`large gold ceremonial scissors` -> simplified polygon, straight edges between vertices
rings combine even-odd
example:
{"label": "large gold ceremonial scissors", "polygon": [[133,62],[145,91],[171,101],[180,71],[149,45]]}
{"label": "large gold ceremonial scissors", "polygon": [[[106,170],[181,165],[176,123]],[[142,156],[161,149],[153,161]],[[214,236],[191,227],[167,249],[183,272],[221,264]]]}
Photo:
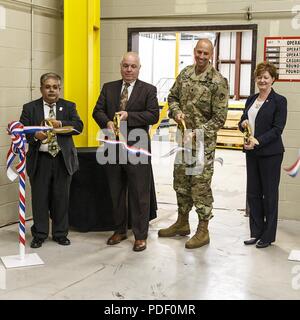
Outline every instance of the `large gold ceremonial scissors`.
{"label": "large gold ceremonial scissors", "polygon": [[193,130],[187,130],[186,124],[184,119],[180,119],[180,120],[178,124],[178,128],[180,131],[182,135],[182,142],[183,144],[187,144],[194,139],[195,141],[196,137],[196,136]]}
{"label": "large gold ceremonial scissors", "polygon": [[115,114],[113,120],[114,127],[114,131],[116,138],[120,138],[120,114],[116,113]]}
{"label": "large gold ceremonial scissors", "polygon": [[244,144],[250,144],[248,143],[252,142],[256,145],[260,144],[259,143],[258,141],[252,134],[251,128],[248,122],[246,122],[246,126],[245,124],[243,135],[244,133]]}
{"label": "large gold ceremonial scissors", "polygon": [[60,134],[69,133],[75,130],[73,126],[65,126],[58,128],[54,128],[53,125],[52,121],[56,119],[44,119],[41,124],[41,126],[44,126],[49,127],[49,131],[48,129],[45,133],[47,136],[47,138],[40,143],[45,144],[46,144],[50,142],[56,135],[58,133]]}
{"label": "large gold ceremonial scissors", "polygon": [[178,123],[178,127],[182,134],[183,136],[184,134],[184,133],[187,128],[186,129],[186,124],[184,119],[180,119],[180,122]]}

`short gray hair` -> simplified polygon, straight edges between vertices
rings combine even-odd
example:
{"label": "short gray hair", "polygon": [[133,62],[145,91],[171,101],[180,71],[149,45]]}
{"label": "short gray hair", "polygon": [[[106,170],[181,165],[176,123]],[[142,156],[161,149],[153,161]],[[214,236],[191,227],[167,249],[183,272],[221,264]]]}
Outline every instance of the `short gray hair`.
{"label": "short gray hair", "polygon": [[51,78],[55,79],[61,83],[61,78],[58,74],[51,72],[43,74],[40,78],[40,85],[41,87],[44,83],[44,82],[50,78]]}

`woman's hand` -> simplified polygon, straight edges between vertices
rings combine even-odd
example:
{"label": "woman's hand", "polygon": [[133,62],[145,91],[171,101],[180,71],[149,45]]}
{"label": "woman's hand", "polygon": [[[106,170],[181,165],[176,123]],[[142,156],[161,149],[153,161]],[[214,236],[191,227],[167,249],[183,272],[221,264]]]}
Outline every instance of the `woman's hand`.
{"label": "woman's hand", "polygon": [[257,139],[254,137],[252,136],[251,135],[247,141],[248,142],[244,144],[244,149],[249,150],[250,150],[254,149],[255,145],[259,145],[259,143]]}
{"label": "woman's hand", "polygon": [[246,144],[244,144],[244,149],[249,150],[253,150],[255,145],[252,141],[248,141],[250,142]]}
{"label": "woman's hand", "polygon": [[246,120],[244,120],[241,124],[242,128],[244,128],[248,125],[249,127],[249,122],[247,118]]}

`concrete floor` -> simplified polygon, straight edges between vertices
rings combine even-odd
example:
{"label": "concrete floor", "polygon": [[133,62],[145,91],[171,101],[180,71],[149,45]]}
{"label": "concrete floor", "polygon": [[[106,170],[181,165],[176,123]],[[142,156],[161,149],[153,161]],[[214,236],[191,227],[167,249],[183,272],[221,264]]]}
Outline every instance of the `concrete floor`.
{"label": "concrete floor", "polygon": [[[130,232],[128,240],[114,246],[107,246],[106,241],[112,232],[100,232],[80,233],[71,231],[69,235],[73,245],[64,248],[50,240],[44,243],[43,247],[35,250],[27,247],[27,253],[36,252],[46,264],[40,266],[6,270],[0,261],[0,299],[151,299],[300,299],[299,262],[288,261],[288,255],[292,249],[300,250],[300,222],[279,220],[277,239],[275,244],[265,249],[257,249],[252,246],[243,246],[243,240],[249,237],[248,219],[245,215],[245,170],[244,157],[241,152],[232,150],[217,150],[217,157],[223,157],[224,165],[216,163],[213,185],[215,199],[214,208],[214,217],[210,223],[210,231],[211,243],[203,248],[188,250],[183,247],[188,237],[164,238],[157,238],[157,230],[170,224],[176,219],[176,200],[172,185],[172,159],[160,159],[160,166],[157,162],[159,157],[153,159],[159,209],[157,219],[151,222],[147,250],[137,253],[132,251],[133,237]],[[0,256],[14,255],[18,253],[17,238],[17,225],[0,228]],[[154,150],[157,155],[166,153],[170,146],[166,143],[154,142]],[[192,230],[195,231],[197,224],[196,212],[190,213]],[[27,223],[27,242],[31,240]]]}

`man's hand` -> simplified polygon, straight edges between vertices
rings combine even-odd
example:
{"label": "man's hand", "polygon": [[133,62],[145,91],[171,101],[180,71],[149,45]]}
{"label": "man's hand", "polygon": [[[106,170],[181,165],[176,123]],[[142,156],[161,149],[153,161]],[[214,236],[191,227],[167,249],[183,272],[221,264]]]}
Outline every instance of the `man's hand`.
{"label": "man's hand", "polygon": [[62,125],[61,121],[55,119],[51,119],[50,121],[53,127],[54,128],[58,128],[62,127]]}
{"label": "man's hand", "polygon": [[42,131],[37,131],[34,136],[35,136],[36,139],[41,140],[41,141],[46,139],[47,137],[46,133]]}
{"label": "man's hand", "polygon": [[111,130],[112,131],[116,130],[115,129],[113,121],[108,121],[107,124],[107,129]]}
{"label": "man's hand", "polygon": [[178,124],[181,123],[181,120],[184,120],[185,116],[184,113],[180,112],[182,113],[179,113],[176,115],[174,119]]}
{"label": "man's hand", "polygon": [[128,118],[128,112],[124,111],[120,111],[116,113],[120,115],[120,121],[126,121]]}
{"label": "man's hand", "polygon": [[195,138],[196,134],[196,133],[190,130],[186,131],[185,132],[183,138],[183,142],[187,147],[191,147],[192,145],[193,138]]}

